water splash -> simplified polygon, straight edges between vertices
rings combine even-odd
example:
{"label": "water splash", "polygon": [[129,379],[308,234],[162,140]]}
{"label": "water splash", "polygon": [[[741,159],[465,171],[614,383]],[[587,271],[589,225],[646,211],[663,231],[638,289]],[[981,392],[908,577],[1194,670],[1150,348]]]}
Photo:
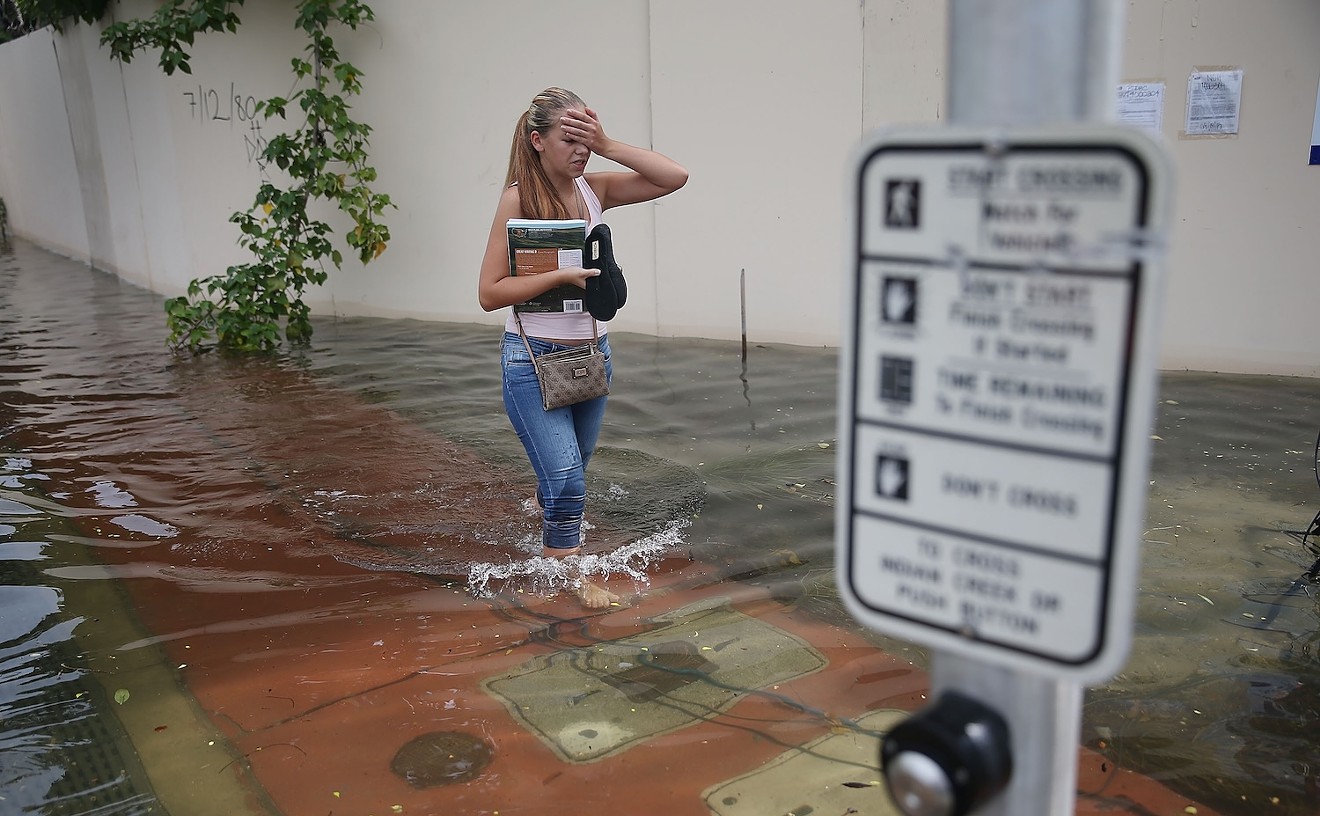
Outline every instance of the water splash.
{"label": "water splash", "polygon": [[470,566],[467,585],[470,593],[477,598],[491,597],[499,589],[507,589],[514,585],[519,589],[536,594],[549,594],[577,588],[584,578],[624,576],[643,583],[650,583],[645,570],[665,553],[683,542],[682,531],[691,525],[690,519],[672,521],[666,529],[619,547],[608,553],[577,555],[561,558],[534,557],[502,564],[490,563],[475,563]]}

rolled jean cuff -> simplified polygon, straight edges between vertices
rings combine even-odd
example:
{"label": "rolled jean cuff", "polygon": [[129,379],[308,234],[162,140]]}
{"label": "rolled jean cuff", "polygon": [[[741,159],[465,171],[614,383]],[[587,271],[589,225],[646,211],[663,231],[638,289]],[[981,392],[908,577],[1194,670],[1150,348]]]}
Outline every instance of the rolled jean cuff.
{"label": "rolled jean cuff", "polygon": [[543,544],[547,549],[566,550],[578,547],[581,543],[581,532],[582,516],[578,515],[557,520],[551,520],[547,519],[543,521]]}

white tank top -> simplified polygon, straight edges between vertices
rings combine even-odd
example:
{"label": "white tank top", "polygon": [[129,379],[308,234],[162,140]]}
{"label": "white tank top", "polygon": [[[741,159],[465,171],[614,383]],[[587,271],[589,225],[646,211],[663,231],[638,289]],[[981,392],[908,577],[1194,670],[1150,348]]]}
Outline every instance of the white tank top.
{"label": "white tank top", "polygon": [[[521,316],[523,328],[528,336],[551,339],[584,340],[593,338],[593,319],[589,313],[551,313],[523,312]],[[588,232],[603,220],[603,213],[600,201],[583,176],[574,179],[588,210]],[[511,309],[506,321],[506,331],[517,334],[518,326]],[[606,331],[606,322],[595,321],[596,334],[603,335]]]}

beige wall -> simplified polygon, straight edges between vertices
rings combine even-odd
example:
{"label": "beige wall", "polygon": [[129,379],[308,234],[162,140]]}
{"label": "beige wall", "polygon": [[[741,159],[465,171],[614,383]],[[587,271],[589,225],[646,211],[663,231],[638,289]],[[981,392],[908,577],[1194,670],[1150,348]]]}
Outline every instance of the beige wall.
{"label": "beige wall", "polygon": [[54,42],[49,32],[39,32],[0,46],[0,196],[6,201],[11,232],[33,238],[57,252],[83,260],[89,259],[88,243],[83,204]]}
{"label": "beige wall", "polygon": [[[1164,337],[1164,364],[1176,368],[1320,375],[1320,323],[1313,316],[1320,299],[1320,229],[1320,167],[1308,167],[1309,136],[1316,111],[1316,85],[1320,78],[1320,4],[1312,0],[1259,0],[1250,4],[1228,0],[1172,0],[1161,3],[1131,2],[1128,8],[1124,79],[1166,82],[1164,135],[1176,161],[1178,189],[1170,248],[1170,269]],[[1232,67],[1244,70],[1240,135],[1228,139],[1183,136],[1188,73],[1196,68]]]}
{"label": "beige wall", "polygon": [[[740,278],[745,274],[747,328],[752,341],[837,345],[840,302],[846,292],[843,231],[849,154],[864,132],[887,124],[941,121],[945,94],[945,3],[910,0],[575,0],[469,3],[456,0],[396,0],[375,4],[377,21],[338,38],[347,56],[364,71],[367,93],[354,107],[371,125],[380,188],[394,198],[389,251],[364,270],[351,261],[309,299],[316,311],[498,323],[475,304],[477,267],[503,176],[513,121],[533,94],[550,83],[574,88],[599,110],[610,135],[670,153],[692,170],[690,185],[671,197],[609,214],[630,282],[630,301],[613,326],[652,334],[738,338],[741,328]],[[253,155],[273,124],[244,118],[251,101],[290,91],[289,59],[304,47],[291,29],[291,0],[245,5],[240,34],[203,36],[194,48],[193,74],[164,77],[148,54],[123,67],[108,60],[92,27],[76,26],[60,37],[46,31],[0,46],[0,188],[16,232],[169,295],[244,258],[228,215],[249,205],[262,176]],[[1308,315],[1320,294],[1315,265],[1320,235],[1311,225],[1320,209],[1320,169],[1305,165],[1320,69],[1320,5],[1312,0],[1169,0],[1128,4],[1123,79],[1166,83],[1165,136],[1178,173],[1163,366],[1320,376],[1320,325]],[[1187,75],[1206,66],[1235,66],[1245,71],[1241,134],[1228,139],[1181,138]],[[126,0],[113,8],[120,17],[150,12],[152,0]]]}

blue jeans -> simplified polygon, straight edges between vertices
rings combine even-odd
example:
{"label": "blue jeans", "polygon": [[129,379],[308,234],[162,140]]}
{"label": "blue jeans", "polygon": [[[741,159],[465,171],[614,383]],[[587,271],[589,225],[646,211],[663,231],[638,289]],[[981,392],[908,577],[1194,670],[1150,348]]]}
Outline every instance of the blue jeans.
{"label": "blue jeans", "polygon": [[[568,549],[578,546],[586,498],[585,469],[595,449],[608,397],[602,397],[548,411],[544,409],[540,387],[533,364],[519,334],[505,332],[502,343],[503,398],[507,414],[526,451],[538,479],[537,498],[543,510],[543,543],[546,548]],[[529,337],[532,350],[538,355],[568,347]],[[607,336],[601,335],[599,345],[605,356],[607,380],[612,378],[611,352]]]}

